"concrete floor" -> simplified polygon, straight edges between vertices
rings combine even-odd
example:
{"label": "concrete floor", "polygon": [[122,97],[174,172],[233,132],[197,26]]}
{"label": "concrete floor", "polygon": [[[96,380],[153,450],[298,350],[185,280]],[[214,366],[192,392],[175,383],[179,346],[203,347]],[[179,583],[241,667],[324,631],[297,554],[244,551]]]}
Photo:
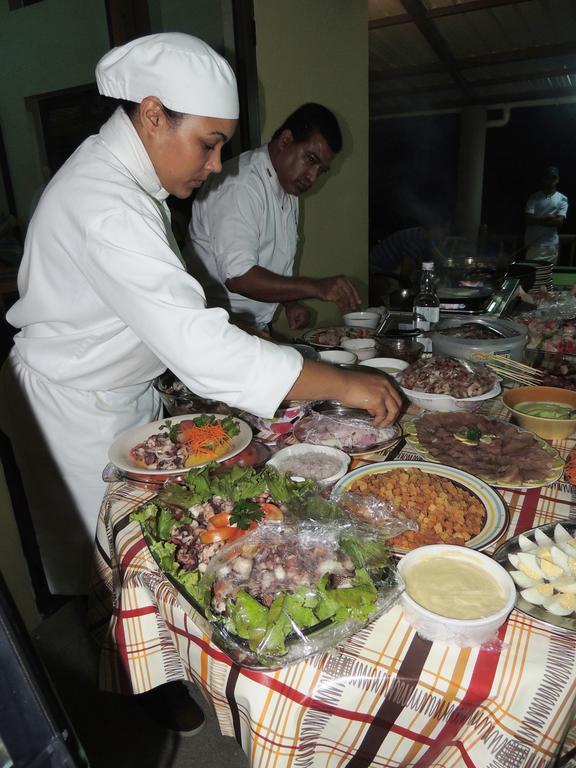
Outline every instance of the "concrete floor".
{"label": "concrete floor", "polygon": [[248,764],[246,756],[233,738],[221,736],[217,722],[200,694],[194,696],[205,712],[207,722],[201,733],[194,737],[182,738],[157,726],[138,705],[135,697],[125,697],[100,692],[96,687],[97,663],[97,650],[85,627],[83,605],[78,601],[71,601],[43,622],[33,634],[33,640],[87,756],[91,768],[232,768],[245,768]]}

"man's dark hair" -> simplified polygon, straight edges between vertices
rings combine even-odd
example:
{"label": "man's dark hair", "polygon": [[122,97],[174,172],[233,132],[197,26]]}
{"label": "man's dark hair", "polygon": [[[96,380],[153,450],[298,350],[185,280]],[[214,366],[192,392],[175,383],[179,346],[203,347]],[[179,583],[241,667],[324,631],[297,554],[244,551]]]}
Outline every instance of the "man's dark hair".
{"label": "man's dark hair", "polygon": [[275,132],[271,140],[277,139],[284,130],[290,130],[296,143],[307,141],[315,133],[320,133],[326,141],[331,150],[335,153],[341,152],[342,144],[342,134],[337,119],[331,111],[320,104],[311,102],[303,105],[293,112]]}

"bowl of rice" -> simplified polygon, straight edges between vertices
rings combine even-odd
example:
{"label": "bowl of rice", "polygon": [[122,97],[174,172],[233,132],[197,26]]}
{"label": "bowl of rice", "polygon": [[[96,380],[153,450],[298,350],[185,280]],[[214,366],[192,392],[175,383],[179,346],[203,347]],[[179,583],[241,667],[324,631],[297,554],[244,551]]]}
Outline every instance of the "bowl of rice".
{"label": "bowl of rice", "polygon": [[312,479],[324,486],[331,485],[344,476],[348,470],[350,458],[345,452],[333,447],[303,443],[299,443],[280,449],[267,463],[281,473],[289,473],[293,479]]}

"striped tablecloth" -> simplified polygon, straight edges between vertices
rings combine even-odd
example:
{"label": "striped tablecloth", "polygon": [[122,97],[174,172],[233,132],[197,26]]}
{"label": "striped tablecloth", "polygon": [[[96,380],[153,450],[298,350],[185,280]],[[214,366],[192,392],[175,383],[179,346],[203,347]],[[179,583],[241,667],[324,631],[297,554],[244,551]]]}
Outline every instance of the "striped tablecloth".
{"label": "striped tablecloth", "polygon": [[[129,521],[129,513],[153,493],[126,483],[112,483],[103,502],[97,532],[93,594],[93,626],[103,640],[99,681],[103,690],[140,693],[169,681],[185,679],[196,682],[214,709],[223,734],[237,737],[253,766],[283,768],[396,766],[458,768],[542,768],[554,765],[560,752],[567,757],[562,765],[572,765],[567,754],[576,742],[569,731],[576,715],[576,637],[514,611],[499,633],[499,641],[486,647],[462,649],[421,639],[406,623],[398,606],[336,649],[275,672],[261,672],[239,667],[210,641],[209,628],[162,575],[147,548],[138,524]],[[501,491],[511,513],[506,539],[539,524],[576,519],[576,493],[573,487],[561,481],[540,489]],[[400,443],[393,450],[397,459],[418,459]],[[574,446],[574,440],[554,444],[564,455]],[[488,411],[502,413],[498,401]]]}

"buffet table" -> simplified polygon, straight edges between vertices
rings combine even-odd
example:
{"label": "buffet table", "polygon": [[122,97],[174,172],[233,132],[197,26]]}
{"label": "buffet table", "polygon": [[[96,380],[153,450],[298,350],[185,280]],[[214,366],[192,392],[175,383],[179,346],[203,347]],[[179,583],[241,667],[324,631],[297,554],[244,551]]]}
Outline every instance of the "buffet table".
{"label": "buffet table", "polygon": [[[568,733],[576,715],[576,644],[574,634],[559,630],[514,610],[499,632],[498,639],[484,647],[464,649],[423,640],[407,624],[398,605],[330,653],[324,653],[278,671],[262,672],[238,666],[211,642],[204,622],[162,575],[143,538],[139,524],[128,519],[131,512],[154,493],[126,482],[111,483],[103,502],[98,523],[93,590],[93,626],[102,638],[100,685],[104,690],[137,694],[172,680],[195,681],[213,708],[223,734],[236,737],[253,765],[308,767],[431,766],[482,768],[536,768],[564,764],[576,742]],[[540,524],[576,520],[576,489],[562,480],[544,488],[500,491],[510,511],[510,526],[499,542]],[[420,459],[400,442],[385,455],[371,456],[372,460]],[[485,414],[503,416],[503,406],[498,398],[482,407]],[[564,456],[575,444],[575,440],[553,443]],[[555,762],[562,753],[566,760]]]}

